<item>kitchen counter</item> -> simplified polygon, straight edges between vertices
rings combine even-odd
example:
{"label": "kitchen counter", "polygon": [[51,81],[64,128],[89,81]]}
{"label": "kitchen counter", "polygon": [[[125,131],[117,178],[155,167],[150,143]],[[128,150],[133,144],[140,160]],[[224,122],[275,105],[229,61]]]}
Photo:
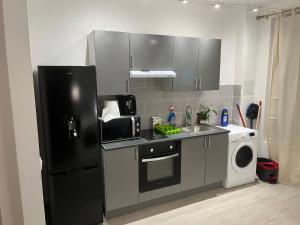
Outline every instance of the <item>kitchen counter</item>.
{"label": "kitchen counter", "polygon": [[211,130],[206,131],[202,131],[198,133],[194,133],[184,132],[177,134],[171,135],[167,135],[167,137],[162,139],[152,140],[147,140],[143,138],[136,139],[123,141],[109,143],[103,144],[101,145],[104,150],[110,150],[124,148],[130,147],[137,146],[154,143],[170,141],[179,140],[197,137],[211,135],[225,133],[229,133],[229,131],[218,127],[212,126],[209,125],[210,129]]}

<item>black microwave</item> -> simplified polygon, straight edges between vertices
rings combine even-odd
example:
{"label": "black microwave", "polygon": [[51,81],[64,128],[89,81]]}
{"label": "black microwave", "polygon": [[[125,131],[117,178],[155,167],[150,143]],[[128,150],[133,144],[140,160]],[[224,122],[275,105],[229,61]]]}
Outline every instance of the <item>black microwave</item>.
{"label": "black microwave", "polygon": [[119,141],[133,139],[140,138],[141,136],[141,120],[140,116],[122,116],[106,122],[105,122],[100,118],[99,117],[100,129],[100,139],[101,143],[105,143]]}

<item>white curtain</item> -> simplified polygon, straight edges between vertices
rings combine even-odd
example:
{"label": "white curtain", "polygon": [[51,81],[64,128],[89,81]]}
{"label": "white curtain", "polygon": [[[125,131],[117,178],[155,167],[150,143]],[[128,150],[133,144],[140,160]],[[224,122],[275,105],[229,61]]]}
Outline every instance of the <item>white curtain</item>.
{"label": "white curtain", "polygon": [[279,182],[289,184],[300,185],[300,76],[300,15],[293,15],[288,17],[279,16],[273,20],[273,53],[271,73],[270,105],[268,123],[268,140],[269,150],[271,158],[279,161],[280,165]]}

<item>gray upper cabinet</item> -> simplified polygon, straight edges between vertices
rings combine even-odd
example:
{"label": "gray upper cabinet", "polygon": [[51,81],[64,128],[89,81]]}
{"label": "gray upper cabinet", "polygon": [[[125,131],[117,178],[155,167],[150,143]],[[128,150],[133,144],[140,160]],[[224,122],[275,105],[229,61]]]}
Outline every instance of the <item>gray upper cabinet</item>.
{"label": "gray upper cabinet", "polygon": [[227,159],[228,157],[228,134],[220,134],[218,135],[213,135],[206,137],[206,167],[205,184],[210,184],[222,181],[226,178]]}
{"label": "gray upper cabinet", "polygon": [[198,39],[194,38],[182,37],[174,37],[174,45],[173,66],[175,71],[177,75],[173,80],[173,91],[189,91],[196,90],[197,74],[198,47]]}
{"label": "gray upper cabinet", "polygon": [[218,90],[219,88],[220,76],[220,69],[221,47],[221,40],[217,39],[199,39],[199,45],[198,68],[198,90]]}
{"label": "gray upper cabinet", "polygon": [[157,70],[155,71],[164,70],[172,70],[173,62],[172,57],[173,59],[173,37],[169,36],[158,35],[142,34],[130,34],[130,42],[131,70]]}
{"label": "gray upper cabinet", "polygon": [[96,65],[97,73],[97,89],[98,95],[107,95],[128,94],[129,90],[129,70],[143,70],[147,71],[152,70],[156,71],[173,70],[177,73],[177,77],[172,79],[161,79],[161,89],[167,91],[215,90],[219,90],[220,72],[221,44],[221,40],[217,39],[204,39],[145,34],[132,34],[120,32],[106,31],[94,31],[88,37],[88,55],[87,64],[92,65]]}
{"label": "gray upper cabinet", "polygon": [[104,173],[105,195],[105,207],[106,211],[117,209],[138,203],[139,188],[138,181],[138,148],[125,148],[123,149],[112,150],[108,151],[102,150],[103,155],[104,167]]}
{"label": "gray upper cabinet", "polygon": [[205,173],[205,155],[204,142],[205,138],[201,137],[196,137],[198,138],[194,138],[183,140],[182,141],[182,165],[181,186],[181,190],[183,191],[203,186],[204,185]]}
{"label": "gray upper cabinet", "polygon": [[106,95],[127,94],[129,90],[129,33],[106,31],[94,31],[89,35],[88,40],[88,50],[89,48],[88,64],[92,64],[96,65],[97,73],[97,91],[98,95]]}

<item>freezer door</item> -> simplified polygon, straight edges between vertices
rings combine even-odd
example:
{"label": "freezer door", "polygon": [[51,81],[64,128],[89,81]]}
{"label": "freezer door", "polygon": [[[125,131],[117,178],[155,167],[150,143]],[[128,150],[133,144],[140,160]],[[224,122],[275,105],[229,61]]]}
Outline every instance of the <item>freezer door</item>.
{"label": "freezer door", "polygon": [[35,83],[36,99],[39,130],[40,148],[45,167],[48,171],[53,171],[69,168],[73,169],[100,162],[97,116],[96,89],[96,72],[94,66],[86,67],[46,66],[38,67],[38,72],[35,78]]}
{"label": "freezer door", "polygon": [[49,175],[43,171],[42,174],[43,180],[44,194],[45,210],[47,225],[95,225],[101,223],[103,219],[103,214],[101,196],[101,172],[100,167],[81,170],[70,172],[61,173],[53,175]]}

